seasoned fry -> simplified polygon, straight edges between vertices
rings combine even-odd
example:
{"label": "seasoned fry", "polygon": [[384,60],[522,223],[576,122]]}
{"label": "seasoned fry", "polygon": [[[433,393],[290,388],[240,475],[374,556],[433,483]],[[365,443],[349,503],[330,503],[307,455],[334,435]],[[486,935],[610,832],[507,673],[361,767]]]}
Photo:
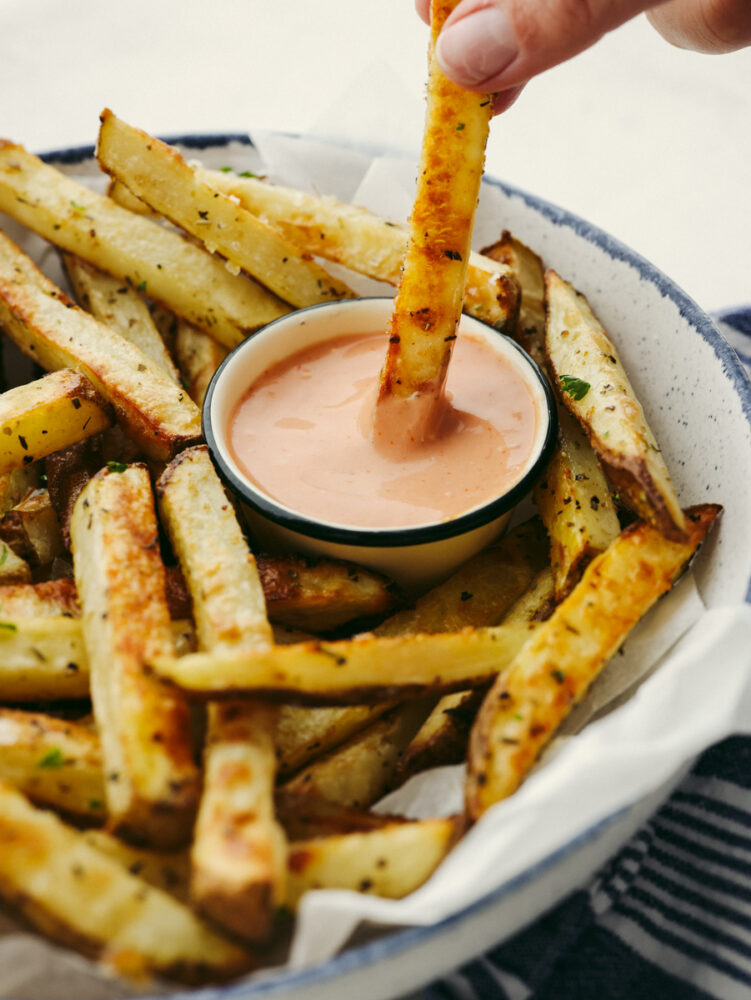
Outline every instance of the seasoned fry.
{"label": "seasoned fry", "polygon": [[317,633],[331,631],[354,619],[369,618],[385,614],[393,608],[398,597],[397,589],[386,578],[375,572],[362,567],[325,559],[310,560],[300,556],[259,557],[257,561],[270,618],[276,623]]}
{"label": "seasoned fry", "polygon": [[251,694],[308,704],[352,704],[437,693],[486,683],[507,665],[533,630],[533,626],[499,626],[490,628],[435,635],[420,634],[403,637],[375,637],[371,635],[332,642],[314,641],[256,651],[218,654],[196,653],[176,659],[155,655],[148,660],[157,673],[194,697],[228,697]]}
{"label": "seasoned fry", "polygon": [[479,194],[491,109],[490,96],[466,92],[442,75],[435,53],[435,43],[443,24],[458,0],[431,0],[431,33],[426,122],[416,196],[410,221],[409,243],[390,326],[388,351],[381,375],[376,425],[385,400],[395,397],[402,401],[419,393],[426,401],[437,400],[442,391],[462,306],[475,209]]}
{"label": "seasoned fry", "polygon": [[0,538],[23,559],[33,566],[47,566],[64,551],[64,546],[57,515],[51,503],[47,490],[34,490],[28,494],[12,509],[4,513],[0,519]]}
{"label": "seasoned fry", "polygon": [[[241,176],[233,173],[199,169],[196,176],[210,187],[237,198],[250,212],[281,231],[286,238],[307,252],[347,267],[368,277],[394,285],[398,285],[408,242],[407,229],[357,206],[346,203],[329,196],[324,197],[268,183],[257,178]],[[509,333],[517,316],[518,288],[515,272],[507,265],[473,252],[469,256],[464,294],[464,312]]]}
{"label": "seasoned fry", "polygon": [[[9,239],[0,232],[0,324],[23,351],[50,371],[70,366],[82,372],[113,407],[118,418],[150,457],[166,459],[201,436],[200,413],[184,391],[150,361],[138,348],[73,304],[53,283],[49,281]],[[22,276],[30,270],[35,280],[24,281]]]}
{"label": "seasoned fry", "polygon": [[[263,941],[271,933],[274,911],[282,900],[286,851],[285,836],[274,818],[273,794],[276,764],[274,745],[277,709],[263,703],[250,701],[209,705],[204,764],[204,783],[191,857],[191,893],[203,912],[244,939]],[[266,616],[263,589],[252,557],[205,446],[186,450],[166,468],[157,485],[160,512],[191,593],[199,648],[209,651],[264,650],[272,645],[271,629]]]}
{"label": "seasoned fry", "polygon": [[3,699],[9,702],[28,703],[85,698],[89,693],[89,676],[88,661],[79,622],[75,619],[60,617],[45,617],[26,621],[4,619],[0,624],[0,689],[3,693]]}
{"label": "seasoned fry", "polygon": [[31,579],[31,569],[27,562],[15,553],[6,542],[0,542],[0,586],[29,583]]}
{"label": "seasoned fry", "polygon": [[46,375],[36,381],[13,388],[0,395],[0,474],[35,461],[108,427],[112,421],[110,409],[88,380],[76,371],[63,369]]}
{"label": "seasoned fry", "polygon": [[685,541],[688,529],[664,460],[612,342],[595,316],[585,298],[550,269],[546,274],[546,310],[547,314],[546,347],[552,374],[564,402],[585,429],[614,487],[638,516],[652,524],[674,541]]}
{"label": "seasoned fry", "polygon": [[292,794],[305,794],[347,807],[367,808],[393,787],[400,758],[432,707],[432,700],[418,699],[396,706],[363,730],[356,733],[333,751],[318,758],[283,785],[283,791]]}
{"label": "seasoned fry", "polygon": [[132,875],[137,876],[149,885],[163,891],[178,901],[187,905],[190,901],[189,882],[189,855],[186,850],[176,851],[157,851],[152,849],[136,847],[125,842],[103,829],[89,829],[83,835],[84,842],[116,862]]}
{"label": "seasoned fry", "polygon": [[268,291],[246,277],[229,273],[223,262],[153,220],[131,212],[69,178],[15,144],[0,139],[0,209],[57,246],[72,253],[135,288],[208,333],[231,349],[250,333],[288,311],[288,307]]}
{"label": "seasoned fry", "polygon": [[72,286],[79,305],[103,323],[111,327],[135,345],[174,381],[179,383],[180,377],[143,299],[131,286],[115,279],[72,254],[63,252],[61,256],[67,276]]}
{"label": "seasoned fry", "polygon": [[624,530],[605,552],[591,562],[578,585],[536,633],[489,692],[471,733],[466,801],[469,816],[475,820],[495,802],[513,793],[571,708],[584,697],[589,686],[635,624],[675,580],[707,534],[720,511],[719,505],[707,504],[686,510],[687,543],[670,541],[651,526],[641,521]]}
{"label": "seasoned fry", "polygon": [[101,737],[107,780],[107,804],[112,823],[130,835],[162,847],[179,846],[188,839],[198,796],[198,773],[193,762],[187,706],[178,695],[144,672],[144,662],[152,657],[175,655],[165,594],[164,570],[158,548],[157,527],[148,472],[144,466],[132,465],[123,472],[100,472],[92,479],[78,498],[70,524],[76,583],[82,610],[82,627],[90,662],[92,703]]}
{"label": "seasoned fry", "polygon": [[606,549],[619,532],[620,526],[611,493],[600,464],[583,431],[560,403],[558,409],[558,438],[556,447],[543,477],[534,489],[535,501],[550,538],[550,557],[556,584],[556,601],[560,602],[573,588],[591,559]]}
{"label": "seasoned fry", "polygon": [[457,837],[459,824],[456,818],[439,818],[405,823],[392,823],[367,832],[355,832],[296,842],[291,845],[288,860],[287,905],[295,909],[303,893],[311,889],[348,889],[389,898],[403,898],[423,884],[443,859]]}
{"label": "seasoned fry", "polygon": [[250,969],[251,956],[201,923],[189,909],[126,870],[120,864],[87,842],[87,835],[64,825],[53,813],[33,808],[13,787],[0,782],[0,895],[46,934],[92,958],[97,958],[113,970],[136,977],[158,972],[193,984],[232,977]]}
{"label": "seasoned fry", "polygon": [[296,247],[231,199],[203,184],[176,149],[117,118],[108,108],[102,113],[96,156],[102,170],[121,181],[136,195],[161,214],[203,243],[210,252],[218,252],[234,267],[252,276],[285,301],[299,307],[354,295],[346,285],[333,277]]}
{"label": "seasoned fry", "polygon": [[313,708],[294,705],[281,705],[276,736],[276,751],[278,762],[278,778],[283,781],[312,760],[340,745],[378,718],[392,706],[389,702],[370,705],[356,705],[345,707],[321,707]]}
{"label": "seasoned fry", "polygon": [[[535,487],[534,498],[550,539],[550,556],[556,583],[556,600],[561,601],[577,582],[589,561],[606,548],[619,532],[620,528],[610,489],[599,462],[584,433],[559,399],[557,403],[558,440],[544,477]],[[504,231],[500,240],[482,252],[512,267],[520,280],[521,302],[515,337],[551,380],[545,348],[545,284],[543,264],[539,256],[509,233]]]}
{"label": "seasoned fry", "polygon": [[101,822],[106,816],[104,773],[98,736],[87,726],[59,719],[42,713],[0,708],[0,779],[13,785],[36,803],[57,808],[70,815],[93,822]]}
{"label": "seasoned fry", "polygon": [[76,619],[80,617],[80,608],[74,578],[66,576],[32,583],[7,584],[0,587],[0,618],[6,621],[55,618]]}

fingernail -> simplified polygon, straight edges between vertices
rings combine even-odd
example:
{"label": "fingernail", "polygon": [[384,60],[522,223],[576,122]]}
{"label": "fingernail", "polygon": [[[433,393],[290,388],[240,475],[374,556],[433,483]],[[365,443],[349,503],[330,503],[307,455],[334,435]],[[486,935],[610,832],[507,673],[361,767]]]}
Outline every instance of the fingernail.
{"label": "fingernail", "polygon": [[503,12],[496,6],[489,6],[475,11],[443,29],[438,38],[436,52],[439,63],[446,73],[458,83],[476,85],[496,76],[509,66],[518,53],[517,43],[509,21]]}

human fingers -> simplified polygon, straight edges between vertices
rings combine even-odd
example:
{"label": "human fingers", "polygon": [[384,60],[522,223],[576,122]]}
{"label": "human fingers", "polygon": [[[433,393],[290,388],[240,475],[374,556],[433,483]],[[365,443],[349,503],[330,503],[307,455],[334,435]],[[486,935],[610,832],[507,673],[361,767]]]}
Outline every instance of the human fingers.
{"label": "human fingers", "polygon": [[746,0],[670,0],[653,9],[648,15],[650,22],[666,40],[679,47],[710,53],[719,53],[733,51],[751,44],[751,4]]}
{"label": "human fingers", "polygon": [[430,0],[415,0],[415,8],[419,16],[426,24],[430,24]]}
{"label": "human fingers", "polygon": [[444,73],[457,84],[476,91],[503,91],[522,85],[538,73],[562,62],[589,47],[603,35],[654,4],[656,0],[461,0],[444,25],[437,43],[437,56]]}

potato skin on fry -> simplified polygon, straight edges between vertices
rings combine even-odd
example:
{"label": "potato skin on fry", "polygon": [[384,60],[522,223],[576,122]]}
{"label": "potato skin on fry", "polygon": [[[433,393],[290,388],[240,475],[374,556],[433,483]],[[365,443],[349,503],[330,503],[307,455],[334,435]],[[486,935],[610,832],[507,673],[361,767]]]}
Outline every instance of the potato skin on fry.
{"label": "potato skin on fry", "polygon": [[70,525],[76,582],[82,609],[82,626],[89,657],[94,712],[100,731],[107,778],[108,811],[116,827],[157,846],[177,847],[189,838],[199,790],[198,773],[193,761],[188,711],[184,700],[144,671],[145,660],[155,655],[175,655],[149,475],[145,466],[131,465],[121,472],[103,470],[92,479],[77,500]]}
{"label": "potato skin on fry", "polygon": [[[546,291],[546,349],[551,375],[563,402],[584,428],[615,490],[619,491],[625,503],[639,518],[649,522],[674,541],[685,541],[687,528],[665,461],[613,344],[585,298],[551,269],[545,273]],[[571,379],[579,380],[574,389],[571,385]]]}
{"label": "potato skin on fry", "polygon": [[513,793],[571,708],[583,698],[592,682],[631,629],[659,597],[668,590],[705,537],[721,510],[717,504],[706,504],[686,510],[687,543],[673,542],[642,521],[625,529],[607,550],[590,563],[579,584],[540,628],[490,690],[471,733],[466,797],[468,815],[475,820],[497,801]]}

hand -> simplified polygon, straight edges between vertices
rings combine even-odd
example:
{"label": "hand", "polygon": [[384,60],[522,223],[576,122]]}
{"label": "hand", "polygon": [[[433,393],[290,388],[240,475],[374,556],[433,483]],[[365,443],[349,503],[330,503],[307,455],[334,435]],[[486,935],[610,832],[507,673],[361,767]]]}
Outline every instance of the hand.
{"label": "hand", "polygon": [[[712,53],[732,51],[751,44],[751,2],[747,0],[669,0],[665,4],[654,0],[462,0],[445,23],[437,44],[437,56],[446,76],[468,90],[497,93],[493,108],[497,114],[509,107],[529,80],[540,72],[566,60],[589,47],[605,34],[638,14],[647,11],[650,22],[668,41],[679,47]],[[416,9],[424,21],[429,22],[430,0],[415,0]]]}

